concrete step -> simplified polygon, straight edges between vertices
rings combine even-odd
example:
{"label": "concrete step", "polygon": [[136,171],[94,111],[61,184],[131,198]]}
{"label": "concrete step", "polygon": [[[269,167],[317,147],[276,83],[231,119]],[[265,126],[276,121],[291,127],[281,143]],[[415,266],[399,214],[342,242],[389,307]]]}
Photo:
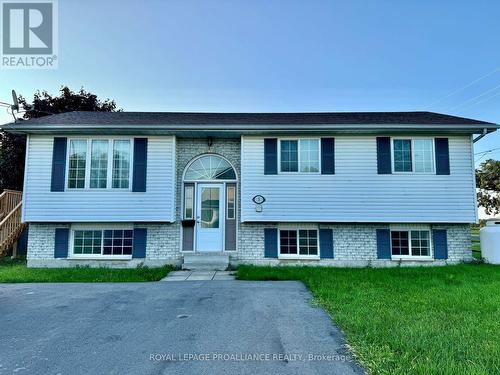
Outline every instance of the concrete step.
{"label": "concrete step", "polygon": [[184,254],[183,258],[183,262],[182,269],[195,270],[218,271],[222,271],[228,268],[229,262],[229,256],[225,254],[220,252],[208,253],[200,253]]}

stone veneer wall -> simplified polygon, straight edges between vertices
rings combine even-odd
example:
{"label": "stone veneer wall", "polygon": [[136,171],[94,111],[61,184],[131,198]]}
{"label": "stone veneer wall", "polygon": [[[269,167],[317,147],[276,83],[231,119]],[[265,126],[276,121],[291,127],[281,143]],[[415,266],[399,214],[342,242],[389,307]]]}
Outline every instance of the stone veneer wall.
{"label": "stone veneer wall", "polygon": [[[239,247],[237,253],[230,256],[233,264],[245,263],[265,265],[288,264],[299,264],[352,267],[375,266],[420,265],[440,265],[471,261],[472,259],[470,229],[470,224],[446,224],[432,225],[430,229],[447,229],[448,249],[448,260],[417,261],[403,261],[377,260],[376,229],[389,228],[387,224],[320,224],[318,228],[331,228],[333,233],[334,259],[308,260],[288,260],[268,259],[264,258],[264,228],[277,226],[273,223],[243,223],[240,228],[239,239]],[[405,226],[411,227],[411,223]]]}

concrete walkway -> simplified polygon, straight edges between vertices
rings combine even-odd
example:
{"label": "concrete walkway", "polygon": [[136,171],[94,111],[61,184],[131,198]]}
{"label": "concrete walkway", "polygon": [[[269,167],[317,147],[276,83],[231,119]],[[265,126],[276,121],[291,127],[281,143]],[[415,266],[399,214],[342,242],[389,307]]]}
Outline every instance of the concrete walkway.
{"label": "concrete walkway", "polygon": [[301,282],[290,282],[214,281],[116,283],[0,284],[0,374],[69,374],[73,375],[104,374],[126,375],[131,374],[164,375],[187,374],[226,374],[251,375],[262,374],[285,375],[338,374],[345,375],[360,374],[364,371],[353,361],[344,343],[343,337],[324,310],[311,303],[312,296]]}
{"label": "concrete walkway", "polygon": [[172,271],[163,279],[161,281],[188,281],[221,280],[235,280],[234,272],[230,271]]}

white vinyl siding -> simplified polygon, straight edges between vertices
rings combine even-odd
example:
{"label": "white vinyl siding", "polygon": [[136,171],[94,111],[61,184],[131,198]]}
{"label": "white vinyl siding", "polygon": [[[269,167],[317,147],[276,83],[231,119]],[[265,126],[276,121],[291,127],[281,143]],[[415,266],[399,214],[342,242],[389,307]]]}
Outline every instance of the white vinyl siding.
{"label": "white vinyl siding", "polygon": [[[108,181],[108,189],[68,189],[63,192],[50,192],[52,162],[53,136],[47,135],[30,135],[28,144],[25,188],[23,205],[24,209],[23,220],[29,222],[168,222],[174,222],[175,166],[175,137],[167,136],[156,136],[148,137],[147,172],[147,192],[133,192],[129,189],[114,189],[110,188],[111,181]],[[102,135],[101,139],[111,139]]]}
{"label": "white vinyl siding", "polygon": [[[449,138],[450,165],[451,175],[437,175],[433,173],[398,173],[383,175],[377,174],[377,161],[376,136],[335,135],[335,175],[309,174],[290,174],[264,175],[263,171],[264,159],[264,142],[262,137],[246,136],[242,137],[241,155],[242,161],[241,213],[242,221],[279,222],[377,222],[393,223],[397,222],[414,223],[471,223],[476,221],[474,175],[471,148],[471,137],[465,136],[435,135]],[[256,211],[252,198],[257,195],[263,195],[266,200],[260,213]]]}

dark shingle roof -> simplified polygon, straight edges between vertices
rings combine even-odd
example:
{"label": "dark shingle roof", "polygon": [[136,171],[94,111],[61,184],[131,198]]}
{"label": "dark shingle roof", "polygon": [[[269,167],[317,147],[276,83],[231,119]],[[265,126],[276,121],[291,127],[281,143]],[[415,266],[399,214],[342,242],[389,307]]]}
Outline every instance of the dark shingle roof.
{"label": "dark shingle roof", "polygon": [[73,125],[152,125],[166,125],[170,124],[185,125],[197,125],[218,124],[222,125],[267,124],[356,124],[399,124],[403,125],[407,124],[426,125],[436,124],[443,125],[493,125],[492,123],[466,118],[431,112],[331,112],[305,113],[226,113],[160,112],[89,112],[78,111],[52,115],[20,122],[20,124]]}

